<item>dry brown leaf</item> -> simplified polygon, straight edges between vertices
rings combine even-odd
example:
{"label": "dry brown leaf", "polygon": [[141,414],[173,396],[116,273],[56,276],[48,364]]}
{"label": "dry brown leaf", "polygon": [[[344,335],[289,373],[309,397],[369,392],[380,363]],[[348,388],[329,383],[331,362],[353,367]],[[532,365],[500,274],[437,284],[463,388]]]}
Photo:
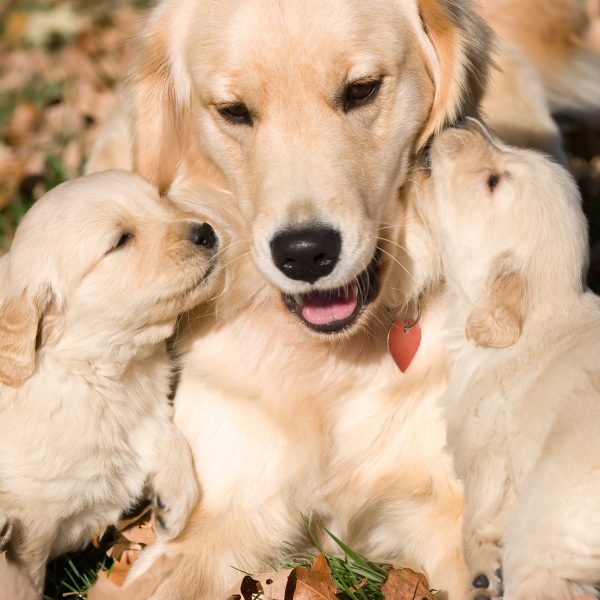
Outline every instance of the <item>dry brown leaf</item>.
{"label": "dry brown leaf", "polygon": [[122,586],[131,568],[137,559],[139,553],[145,546],[153,544],[156,539],[153,527],[152,512],[149,504],[137,514],[126,520],[120,521],[117,527],[118,531],[117,539],[113,546],[108,550],[107,555],[111,557],[114,562],[107,576],[108,580],[117,587]]}
{"label": "dry brown leaf", "polygon": [[25,12],[16,10],[13,10],[8,13],[5,18],[4,29],[5,42],[10,46],[11,46],[22,40],[24,33],[26,29],[28,20]]}
{"label": "dry brown leaf", "polygon": [[328,564],[324,555],[318,554],[309,572],[305,567],[296,567],[289,575],[285,593],[285,600],[336,600],[336,595],[337,590],[332,578]]}
{"label": "dry brown leaf", "polygon": [[23,102],[15,107],[14,111],[4,132],[4,136],[10,145],[19,146],[27,142],[40,123],[42,115],[42,111],[32,102]]}
{"label": "dry brown leaf", "polygon": [[151,522],[141,522],[143,523],[136,524],[122,531],[122,535],[131,542],[145,546],[153,544],[156,540],[156,536]]}
{"label": "dry brown leaf", "polygon": [[116,544],[109,550],[108,555],[112,557],[114,561],[110,571],[106,572],[106,578],[113,584],[119,588],[123,585],[128,574],[142,549],[142,546],[138,544],[127,543],[127,545]]}
{"label": "dry brown leaf", "polygon": [[142,575],[131,584],[124,587],[118,587],[107,578],[106,573],[100,573],[97,581],[88,592],[88,600],[147,600],[154,592],[160,584],[163,581],[169,576],[175,567],[176,563],[176,558],[170,558],[162,557],[155,563],[151,569]]}
{"label": "dry brown leaf", "polygon": [[[283,600],[285,595],[286,585],[292,569],[286,569],[281,571],[265,573],[253,576],[252,579],[261,585],[263,592],[260,600]],[[223,595],[223,600],[230,600],[237,597],[239,600],[243,599],[242,586],[239,584]]]}
{"label": "dry brown leaf", "polygon": [[425,576],[409,569],[404,568],[402,569],[391,569],[386,580],[382,585],[381,590],[383,592],[385,600],[435,600],[429,589],[428,581]]}

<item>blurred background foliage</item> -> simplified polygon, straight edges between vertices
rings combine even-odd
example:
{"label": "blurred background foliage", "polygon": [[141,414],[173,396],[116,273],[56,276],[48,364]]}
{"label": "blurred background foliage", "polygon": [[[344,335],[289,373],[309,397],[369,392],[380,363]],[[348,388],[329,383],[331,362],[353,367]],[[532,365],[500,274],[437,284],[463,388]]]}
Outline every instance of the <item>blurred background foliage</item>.
{"label": "blurred background foliage", "polygon": [[[117,82],[131,64],[131,41],[148,6],[148,0],[73,0],[69,1],[31,0],[0,0],[0,253],[8,248],[17,224],[31,204],[46,191],[64,180],[78,175],[99,128],[113,107]],[[562,125],[572,170],[582,190],[585,210],[589,218],[592,259],[589,281],[600,292],[600,130],[571,121],[562,121]],[[580,0],[599,3],[600,0]]]}

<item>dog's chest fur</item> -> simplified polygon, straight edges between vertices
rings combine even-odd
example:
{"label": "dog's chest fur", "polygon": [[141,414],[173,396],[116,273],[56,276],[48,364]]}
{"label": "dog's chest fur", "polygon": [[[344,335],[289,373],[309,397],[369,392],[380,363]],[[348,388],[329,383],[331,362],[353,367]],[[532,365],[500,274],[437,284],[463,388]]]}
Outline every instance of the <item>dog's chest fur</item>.
{"label": "dog's chest fur", "polygon": [[412,512],[414,495],[427,499],[440,481],[446,491],[454,486],[452,468],[443,451],[445,433],[437,401],[445,381],[445,356],[437,334],[444,316],[429,312],[422,317],[423,340],[417,356],[406,374],[402,374],[386,351],[386,330],[377,328],[376,335],[355,338],[335,346],[303,335],[301,327],[277,307],[252,308],[252,316],[242,315],[220,327],[208,324],[193,335],[175,402],[175,421],[191,444],[207,513],[219,510],[224,498],[260,507],[265,498],[276,496],[289,498],[302,531],[301,515],[315,512],[330,516],[329,525],[346,540],[375,557],[398,555],[402,534],[390,534],[391,521],[383,518],[389,509]]}
{"label": "dog's chest fur", "polygon": [[2,418],[0,422],[0,496],[2,504],[26,523],[41,518],[53,519],[59,526],[56,552],[62,551],[61,540],[68,538],[72,545],[79,538],[81,542],[94,529],[117,519],[120,513],[140,496],[162,434],[169,425],[170,408],[167,399],[170,368],[166,352],[161,348],[146,358],[135,361],[118,380],[71,374],[57,370],[53,360],[41,360],[35,373],[20,389],[1,388]]}

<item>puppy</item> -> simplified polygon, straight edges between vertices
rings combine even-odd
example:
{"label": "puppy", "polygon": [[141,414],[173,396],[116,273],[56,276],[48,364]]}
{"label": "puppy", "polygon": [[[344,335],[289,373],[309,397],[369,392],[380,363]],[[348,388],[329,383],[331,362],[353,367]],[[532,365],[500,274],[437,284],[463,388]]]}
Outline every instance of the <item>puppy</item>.
{"label": "puppy", "polygon": [[149,486],[155,498],[159,534],[166,538],[179,534],[198,495],[188,446],[173,424],[168,399],[171,371],[164,341],[173,333],[178,315],[213,294],[219,240],[211,226],[189,212],[181,211],[159,196],[153,188],[134,174],[115,171],[88,176],[56,187],[36,203],[19,226],[10,253],[1,259],[0,366],[0,533],[8,547],[8,557],[26,571],[38,592],[43,589],[45,563],[50,557],[86,545],[94,531],[115,521]]}
{"label": "puppy", "polygon": [[564,169],[536,152],[514,149],[491,137],[476,121],[469,120],[466,129],[448,129],[432,143],[430,176],[421,181],[420,207],[438,243],[447,283],[452,364],[448,389],[443,398],[448,418],[448,445],[454,453],[457,472],[465,484],[465,501],[463,530],[466,558],[474,582],[469,596],[480,600],[502,596],[502,573],[505,600],[568,600],[582,593],[594,593],[592,585],[600,580],[600,350],[600,299],[583,287],[588,250],[587,228],[576,185]]}

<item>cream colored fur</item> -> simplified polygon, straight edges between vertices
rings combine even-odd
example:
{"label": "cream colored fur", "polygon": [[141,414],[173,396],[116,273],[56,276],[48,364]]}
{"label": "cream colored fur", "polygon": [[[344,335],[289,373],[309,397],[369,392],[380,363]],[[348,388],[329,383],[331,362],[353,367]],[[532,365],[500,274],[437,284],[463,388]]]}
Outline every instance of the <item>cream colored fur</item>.
{"label": "cream colored fur", "polygon": [[[13,531],[4,531],[10,559],[25,570],[41,593],[46,559],[87,544],[94,532],[107,526],[143,494],[146,485],[155,498],[160,537],[168,538],[180,533],[197,495],[190,452],[185,440],[174,426],[168,398],[171,371],[164,341],[173,333],[178,314],[211,296],[219,279],[215,252],[188,241],[191,226],[200,222],[198,214],[177,209],[133,173],[115,171],[92,175],[56,187],[33,206],[18,228],[10,253],[0,260],[3,283],[0,302],[0,533],[9,522]],[[133,237],[119,248],[115,245],[125,232]]]}
{"label": "cream colored fur", "polygon": [[[259,571],[289,552],[289,544],[308,544],[303,516],[310,517],[314,531],[333,551],[337,550],[320,527],[325,526],[372,559],[392,561],[426,571],[433,586],[445,590],[448,598],[462,598],[469,584],[460,542],[462,494],[444,449],[445,429],[437,399],[445,385],[445,352],[440,334],[445,315],[437,290],[429,287],[437,272],[427,234],[407,198],[402,198],[396,217],[404,226],[386,230],[385,236],[402,243],[383,245],[402,262],[393,262],[382,276],[383,293],[380,301],[367,307],[363,329],[335,341],[312,335],[283,306],[279,290],[267,284],[248,254],[249,240],[243,233],[225,270],[228,283],[213,301],[181,321],[177,345],[183,357],[181,376],[175,399],[175,422],[190,443],[202,495],[183,534],[174,543],[160,543],[142,552],[131,578],[145,571],[160,555],[179,556],[176,570],[152,598],[213,600],[230,587],[243,571]],[[402,375],[387,352],[386,335],[394,318],[414,315],[415,305],[397,306],[424,291],[422,310],[423,344],[407,375]],[[410,256],[401,247],[412,248]]]}
{"label": "cream colored fur", "polygon": [[[273,263],[269,241],[279,232],[317,222],[340,232],[342,250],[336,268],[317,283],[321,290],[343,286],[365,268],[375,252],[377,230],[400,185],[406,180],[414,149],[448,121],[474,111],[487,77],[489,32],[466,0],[461,0],[461,11],[442,0],[387,1],[307,0],[293,2],[214,0],[164,0],[152,11],[139,39],[139,62],[130,79],[129,92],[134,169],[164,190],[175,182],[199,176],[232,190],[250,227],[251,249],[257,267],[271,283],[290,294],[309,292],[309,284],[286,277]],[[346,88],[355,81],[382,82],[370,101],[353,110],[344,110],[343,99]],[[223,116],[223,108],[246,106],[251,123],[235,123]]]}
{"label": "cream colored fur", "polygon": [[[469,586],[460,539],[461,491],[444,451],[445,429],[436,399],[445,385],[445,352],[441,335],[444,311],[434,285],[438,274],[427,234],[407,195],[398,196],[398,189],[412,179],[413,156],[430,135],[461,115],[476,113],[488,70],[490,33],[467,0],[324,0],[274,1],[162,0],[151,13],[139,39],[139,61],[128,83],[133,168],[176,198],[183,187],[192,195],[196,180],[232,189],[247,229],[240,244],[230,249],[242,256],[225,269],[236,285],[228,285],[202,313],[191,316],[178,344],[185,356],[181,382],[175,401],[176,419],[192,446],[203,497],[180,540],[144,552],[135,572],[140,573],[160,554],[183,555],[175,572],[154,598],[213,600],[238,577],[232,566],[251,571],[264,568],[263,560],[277,561],[287,544],[301,541],[305,533],[301,514],[323,523],[372,559],[392,560],[424,569],[435,587],[446,589],[452,599],[461,598]],[[381,294],[342,335],[327,337],[308,332],[282,305],[281,291],[293,294],[347,285],[369,264],[378,245],[383,251]],[[336,269],[313,286],[286,278],[273,264],[268,246],[275,232],[317,222],[340,230],[343,250]],[[501,116],[517,92],[535,133],[548,132],[553,147],[557,134],[538,80],[529,81],[527,63],[515,47],[505,64],[519,68],[503,104],[488,104],[490,116]],[[423,345],[406,375],[401,375],[386,351],[387,330],[395,317],[413,316],[419,295],[423,304]],[[371,101],[354,111],[343,111],[341,98],[349,83],[362,79],[383,82]],[[223,108],[247,107],[250,121],[236,124],[222,115]]]}
{"label": "cream colored fur", "polygon": [[600,579],[600,369],[600,299],[583,287],[588,250],[587,229],[576,185],[566,171],[540,154],[507,147],[471,121],[468,130],[447,130],[434,141],[431,154],[432,176],[422,178],[419,204],[438,242],[448,286],[448,341],[453,353],[448,389],[443,398],[448,422],[448,447],[453,451],[457,472],[465,484],[464,544],[471,576],[484,575],[490,580],[490,590],[473,589],[469,596],[499,598],[501,585],[495,571],[502,565],[505,600],[569,600],[585,592],[596,597],[593,587]]}
{"label": "cream colored fur", "polygon": [[[483,109],[488,123],[509,143],[539,148],[564,161],[560,134],[549,111],[565,112],[598,121],[600,111],[600,51],[588,38],[589,23],[582,6],[575,0],[555,0],[550,4],[542,0],[482,0],[476,7],[497,35],[493,59],[496,66],[490,71],[491,83],[484,96]],[[128,118],[123,115],[138,114],[132,123],[134,136],[138,138],[140,111],[147,116],[146,135],[161,138],[158,148],[170,173],[159,175],[159,162],[154,160],[155,167],[140,167],[144,173],[168,186],[179,161],[179,147],[183,147],[190,160],[222,183],[222,175],[215,171],[211,149],[202,143],[198,154],[193,148],[195,140],[188,140],[189,124],[179,118],[180,110],[170,111],[171,117],[159,110],[153,112],[151,106],[176,102],[180,108],[184,107],[190,79],[185,53],[193,50],[191,42],[186,45],[186,30],[193,11],[186,3],[163,1],[148,24],[156,27],[145,31],[140,64],[133,79],[149,82],[148,75],[157,83],[166,79],[172,82],[166,86],[152,84],[139,86],[132,99],[133,107],[121,104],[102,132],[86,165],[86,173],[111,168],[130,168],[133,164]],[[438,90],[435,117],[425,130],[422,140],[447,117],[451,119],[458,115],[460,103],[446,106],[447,91],[466,93],[469,86],[463,87],[465,72],[474,78],[484,70],[485,54],[474,45],[486,36],[469,26],[464,13],[475,10],[468,2],[435,1],[418,3],[418,9],[425,18],[426,29],[431,31],[430,22],[438,22],[447,33],[452,33],[452,27],[443,27],[449,11],[467,35],[454,40],[468,55],[480,57],[466,63],[458,61]],[[454,62],[457,57],[453,44],[434,42],[433,47],[426,42],[422,33],[417,31],[423,53],[430,66],[422,75],[435,81],[435,73],[444,62]],[[330,16],[338,15],[333,2],[328,2]],[[376,13],[376,3],[369,2],[367,9]],[[215,48],[220,49],[227,40],[216,40]],[[203,3],[197,3],[197,10],[205,10]],[[161,133],[160,127],[165,127],[168,135]],[[316,32],[310,27],[309,38]],[[416,116],[411,109],[406,115]]]}

